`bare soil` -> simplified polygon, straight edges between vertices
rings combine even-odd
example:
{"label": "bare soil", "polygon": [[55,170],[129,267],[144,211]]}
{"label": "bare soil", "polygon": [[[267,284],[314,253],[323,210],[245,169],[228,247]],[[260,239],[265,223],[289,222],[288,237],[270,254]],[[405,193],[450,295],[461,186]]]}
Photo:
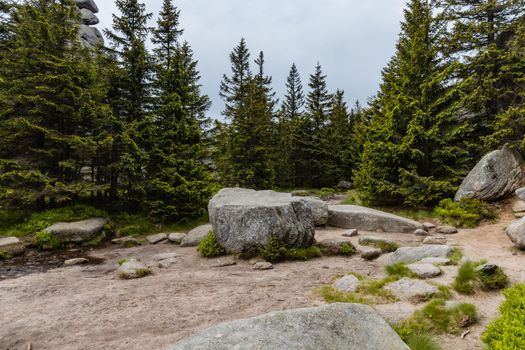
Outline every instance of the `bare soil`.
{"label": "bare soil", "polygon": [[[272,311],[320,305],[324,303],[315,292],[317,288],[330,282],[334,276],[355,272],[374,277],[384,276],[381,261],[364,262],[361,258],[326,257],[304,262],[278,263],[272,271],[253,271],[251,267],[254,261],[237,261],[236,266],[212,267],[231,261],[229,257],[208,260],[200,257],[194,248],[183,248],[169,244],[161,244],[124,249],[108,247],[88,253],[98,264],[50,269],[0,281],[0,350],[15,350],[22,349],[77,350],[120,349],[124,350],[168,349],[171,344],[198,331],[221,322],[258,315]],[[508,208],[503,208],[497,222],[472,229],[461,230],[458,234],[449,237],[449,243],[462,248],[466,256],[474,260],[485,259],[503,267],[513,282],[525,281],[525,253],[514,250],[504,231],[504,227],[514,219]],[[482,349],[480,336],[487,323],[498,315],[498,307],[503,298],[499,292],[454,298],[476,304],[481,320],[463,340],[460,336],[442,336],[440,340],[445,349],[456,350]],[[178,263],[169,269],[153,268],[154,275],[138,280],[121,280],[116,277],[117,261],[122,258],[138,258],[154,267],[153,254],[176,251],[180,256]],[[406,245],[417,245],[421,239],[412,235],[372,234],[376,236],[384,236]],[[316,240],[339,237],[344,230],[329,228],[317,231]],[[442,283],[451,283],[458,268],[446,267],[444,276],[437,280]],[[407,306],[394,305],[394,310]],[[78,256],[84,256],[86,252],[78,252]]]}

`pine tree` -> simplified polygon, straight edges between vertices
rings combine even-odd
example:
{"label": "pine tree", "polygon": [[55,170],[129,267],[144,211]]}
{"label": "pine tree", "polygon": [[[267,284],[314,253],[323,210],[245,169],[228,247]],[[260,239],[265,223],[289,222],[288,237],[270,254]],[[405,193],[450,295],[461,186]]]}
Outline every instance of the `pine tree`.
{"label": "pine tree", "polygon": [[369,201],[385,203],[404,203],[410,205],[425,205],[432,204],[444,197],[451,196],[468,169],[470,158],[462,139],[468,128],[468,123],[461,123],[457,118],[457,107],[453,102],[457,97],[457,90],[448,88],[455,68],[440,58],[440,43],[443,23],[434,18],[432,5],[422,0],[412,0],[405,11],[405,17],[395,55],[383,72],[383,82],[378,95],[371,105],[373,116],[367,131],[360,168],[355,175],[355,183],[363,192]]}
{"label": "pine tree", "polygon": [[179,11],[173,4],[173,0],[165,0],[154,32],[152,41],[155,45],[154,51],[156,59],[155,72],[155,84],[157,95],[155,99],[155,115],[154,128],[155,142],[151,151],[148,169],[147,203],[152,216],[166,220],[171,220],[201,215],[210,194],[210,178],[203,163],[205,152],[200,125],[210,104],[208,97],[201,94],[199,82],[200,76],[191,49],[187,43],[179,44],[179,36],[184,32],[179,27]]}
{"label": "pine tree", "polygon": [[96,184],[84,178],[82,172],[84,168],[92,166],[92,158],[96,151],[98,139],[97,130],[98,121],[106,117],[105,108],[101,103],[97,82],[96,69],[91,54],[82,48],[78,38],[78,16],[75,1],[32,0],[15,6],[11,30],[14,40],[10,43],[9,54],[1,56],[0,101],[0,185],[2,189],[0,197],[3,206],[23,207],[28,205],[41,207],[71,201],[89,191],[93,191]]}

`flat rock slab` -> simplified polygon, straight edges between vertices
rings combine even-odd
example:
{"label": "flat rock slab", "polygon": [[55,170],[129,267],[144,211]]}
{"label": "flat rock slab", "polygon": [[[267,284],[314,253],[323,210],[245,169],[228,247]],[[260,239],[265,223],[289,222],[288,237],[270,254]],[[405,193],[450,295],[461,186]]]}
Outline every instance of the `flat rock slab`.
{"label": "flat rock slab", "polygon": [[314,241],[315,229],[312,209],[306,202],[299,197],[293,197],[288,193],[281,193],[273,191],[259,191],[237,188],[228,188],[222,190],[210,200],[208,207],[214,234],[218,242],[230,253],[239,253],[251,250],[269,242],[271,238],[275,237],[285,244],[291,247],[306,247],[312,245]]}
{"label": "flat rock slab", "polygon": [[88,263],[88,259],[84,258],[76,258],[72,259],[69,259],[64,262],[64,265],[67,266],[81,265],[82,264]]}
{"label": "flat rock slab", "polygon": [[106,219],[102,218],[94,218],[75,222],[59,222],[43,230],[52,234],[56,238],[63,242],[73,242],[78,243],[88,241],[95,237],[103,231],[105,225],[108,223]]}
{"label": "flat rock slab", "polygon": [[411,303],[405,302],[398,302],[390,304],[379,304],[373,306],[376,311],[386,320],[392,324],[397,324],[410,317],[417,310],[417,306]]}
{"label": "flat rock slab", "polygon": [[173,350],[277,350],[290,349],[313,350],[325,349],[336,350],[376,350],[380,349],[397,350],[410,350],[382,317],[370,307],[365,305],[337,303],[316,308],[300,309],[276,312],[248,319],[233,321],[209,328],[195,335],[181,341],[168,349]]}
{"label": "flat rock slab", "polygon": [[179,257],[179,254],[178,254],[174,252],[170,252],[166,253],[162,253],[154,255],[152,258],[155,261],[160,261]]}
{"label": "flat rock slab", "polygon": [[333,287],[339,291],[346,293],[355,292],[361,283],[358,278],[352,275],[347,275],[335,281]]}
{"label": "flat rock slab", "polygon": [[0,238],[0,248],[12,245],[19,244],[20,242],[20,240],[16,237],[7,237],[3,238]]}
{"label": "flat rock slab", "polygon": [[421,302],[426,300],[430,297],[438,293],[438,288],[430,284],[420,280],[407,278],[403,278],[395,282],[386,285],[383,289],[390,291],[397,298],[402,301],[415,302]]}
{"label": "flat rock slab", "polygon": [[135,259],[132,259],[126,262],[121,265],[117,271],[118,277],[122,279],[132,279],[141,278],[151,274],[151,270],[142,262]]}
{"label": "flat rock slab", "polygon": [[447,241],[447,239],[445,236],[439,235],[437,236],[429,236],[424,238],[423,240],[423,244],[428,245],[445,245]]}
{"label": "flat rock slab", "polygon": [[359,239],[359,244],[364,245],[370,245],[374,246],[380,244],[394,245],[396,243],[390,240],[378,237],[372,236],[364,236]]}
{"label": "flat rock slab", "polygon": [[328,224],[331,226],[348,229],[356,229],[364,231],[375,231],[399,233],[411,233],[418,229],[424,229],[423,225],[419,222],[392,214],[364,207],[352,205],[334,205],[329,207],[329,220]]}
{"label": "flat rock slab", "polygon": [[169,259],[164,259],[158,262],[157,266],[160,268],[165,269],[169,268],[176,264],[177,264],[178,260],[175,258],[167,258]]}
{"label": "flat rock slab", "polygon": [[452,248],[447,245],[425,245],[417,247],[402,247],[398,249],[394,252],[388,255],[388,260],[389,264],[400,263],[409,263],[416,262],[428,257],[435,257],[446,258],[452,254]]}
{"label": "flat rock slab", "polygon": [[525,250],[525,217],[521,219],[510,224],[506,229],[506,233],[517,249]]}
{"label": "flat rock slab", "polygon": [[431,234],[427,231],[423,229],[418,229],[414,231],[413,234],[417,236],[427,236]]}
{"label": "flat rock slab", "polygon": [[451,260],[447,258],[440,258],[432,257],[428,257],[423,259],[418,263],[428,264],[439,265],[449,265],[451,262]]}
{"label": "flat rock slab", "polygon": [[358,236],[359,232],[357,229],[351,229],[346,231],[341,235],[344,237],[353,237]]}
{"label": "flat rock slab", "polygon": [[378,248],[366,247],[360,247],[359,249],[359,253],[361,257],[365,260],[374,260],[378,258],[382,255],[382,251]]}
{"label": "flat rock slab", "polygon": [[112,243],[125,247],[132,247],[136,246],[141,245],[141,243],[138,239],[131,237],[123,237],[121,238],[116,238],[111,241]]}
{"label": "flat rock slab", "polygon": [[193,229],[183,238],[180,244],[182,247],[198,246],[203,239],[207,236],[209,232],[213,230],[212,225],[210,224],[206,224]]}
{"label": "flat rock slab", "polygon": [[270,270],[274,268],[272,263],[267,262],[256,262],[252,267],[253,270]]}
{"label": "flat rock slab", "polygon": [[445,226],[440,226],[436,228],[436,233],[449,235],[458,233],[458,229],[456,227],[447,225],[443,225]]}
{"label": "flat rock slab", "polygon": [[181,244],[182,240],[186,237],[186,233],[170,233],[168,236],[168,240],[173,243],[177,244]]}
{"label": "flat rock slab", "polygon": [[167,240],[168,238],[167,234],[165,233],[160,233],[158,234],[147,236],[147,241],[151,244],[157,244]]}
{"label": "flat rock slab", "polygon": [[432,264],[426,263],[417,263],[413,264],[410,264],[406,266],[419,278],[425,279],[432,278],[439,276],[442,272],[439,268]]}
{"label": "flat rock slab", "polygon": [[324,201],[317,197],[305,197],[302,199],[312,210],[313,218],[315,226],[325,226],[328,222],[329,215],[328,210],[328,204]]}
{"label": "flat rock slab", "polygon": [[[316,244],[322,250],[323,254],[332,255],[337,255],[341,254],[346,255],[351,255],[357,252],[355,247],[349,239],[343,238],[326,239],[321,241]],[[349,253],[348,249],[352,249]]]}

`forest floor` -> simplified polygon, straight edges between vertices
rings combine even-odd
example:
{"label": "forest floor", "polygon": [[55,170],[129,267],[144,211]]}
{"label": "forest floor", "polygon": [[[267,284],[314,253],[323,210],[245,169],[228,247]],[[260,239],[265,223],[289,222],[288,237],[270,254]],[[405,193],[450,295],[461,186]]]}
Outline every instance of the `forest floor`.
{"label": "forest floor", "polygon": [[[88,253],[95,263],[82,266],[54,268],[0,281],[0,350],[42,350],[97,350],[108,349],[121,350],[166,349],[179,340],[207,327],[226,321],[258,315],[272,311],[322,305],[325,301],[315,292],[320,286],[330,283],[334,276],[354,272],[373,277],[384,277],[382,259],[369,262],[358,257],[325,257],[303,262],[288,262],[276,264],[273,270],[261,271],[252,270],[253,261],[241,260],[230,266],[214,267],[232,262],[232,258],[204,259],[192,248],[184,248],[169,244],[160,244],[124,249],[110,246]],[[502,267],[513,283],[525,281],[525,253],[515,251],[503,228],[515,219],[508,205],[502,205],[498,221],[472,229],[463,229],[457,234],[448,237],[448,244],[462,249],[465,255],[473,260],[485,259]],[[457,350],[483,349],[480,336],[488,323],[498,315],[498,308],[503,299],[501,292],[483,293],[467,297],[455,295],[454,299],[475,304],[480,316],[480,322],[469,328],[470,332],[463,340],[460,335],[438,336],[444,349]],[[177,263],[168,269],[153,268],[154,274],[145,278],[134,280],[120,280],[115,273],[120,258],[136,258],[153,265],[153,255],[167,252],[175,252],[180,256]],[[388,237],[404,245],[419,245],[421,239],[412,235],[372,233],[376,236]],[[331,228],[317,230],[316,240],[339,237],[344,230]],[[447,285],[453,280],[458,267],[444,267],[444,275],[436,281]],[[377,307],[381,313],[401,313],[401,308]]]}

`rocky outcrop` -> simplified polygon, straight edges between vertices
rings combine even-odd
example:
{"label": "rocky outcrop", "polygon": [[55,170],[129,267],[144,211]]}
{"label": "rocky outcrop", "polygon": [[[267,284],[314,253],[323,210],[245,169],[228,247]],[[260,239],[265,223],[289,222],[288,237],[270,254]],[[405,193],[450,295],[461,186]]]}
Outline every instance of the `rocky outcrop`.
{"label": "rocky outcrop", "polygon": [[50,233],[55,238],[64,243],[82,243],[93,239],[103,233],[104,227],[107,223],[107,220],[103,218],[95,218],[74,222],[59,222],[45,229],[44,231]]}
{"label": "rocky outcrop", "polygon": [[252,318],[225,323],[205,330],[174,345],[170,350],[229,350],[233,349],[252,350],[260,349],[271,350],[293,349],[310,350],[326,349],[335,350],[375,350],[379,349],[400,350],[410,350],[384,319],[379,316],[371,307],[364,305],[338,303],[316,308],[299,309],[272,313]]}
{"label": "rocky outcrop", "polygon": [[525,250],[525,218],[523,218],[510,224],[506,229],[506,234],[518,249]]}
{"label": "rocky outcrop", "polygon": [[275,237],[285,244],[292,247],[306,247],[312,245],[314,240],[315,230],[312,210],[310,206],[299,197],[293,197],[288,193],[280,193],[272,191],[259,191],[236,188],[231,188],[222,190],[210,200],[208,208],[214,234],[218,242],[230,253],[238,253],[248,251],[268,243],[271,237]]}
{"label": "rocky outcrop", "polygon": [[329,207],[329,225],[336,227],[348,229],[356,229],[364,231],[379,231],[386,232],[411,233],[418,229],[424,229],[423,225],[419,222],[388,213],[364,207],[352,205],[334,205]]}
{"label": "rocky outcrop", "polygon": [[490,153],[483,157],[481,161],[475,166],[463,182],[455,196],[455,200],[458,201],[463,198],[474,198],[489,202],[504,198],[510,195],[521,186],[524,175],[522,168],[523,164],[523,159],[519,153],[511,149],[506,145],[501,150],[497,150]]}
{"label": "rocky outcrop", "polygon": [[104,39],[100,31],[96,28],[91,26],[99,23],[99,19],[95,14],[99,12],[99,10],[97,6],[93,0],[76,0],[77,7],[79,8],[81,24],[79,30],[79,36],[83,45],[87,48],[94,48],[100,45],[104,45]]}

